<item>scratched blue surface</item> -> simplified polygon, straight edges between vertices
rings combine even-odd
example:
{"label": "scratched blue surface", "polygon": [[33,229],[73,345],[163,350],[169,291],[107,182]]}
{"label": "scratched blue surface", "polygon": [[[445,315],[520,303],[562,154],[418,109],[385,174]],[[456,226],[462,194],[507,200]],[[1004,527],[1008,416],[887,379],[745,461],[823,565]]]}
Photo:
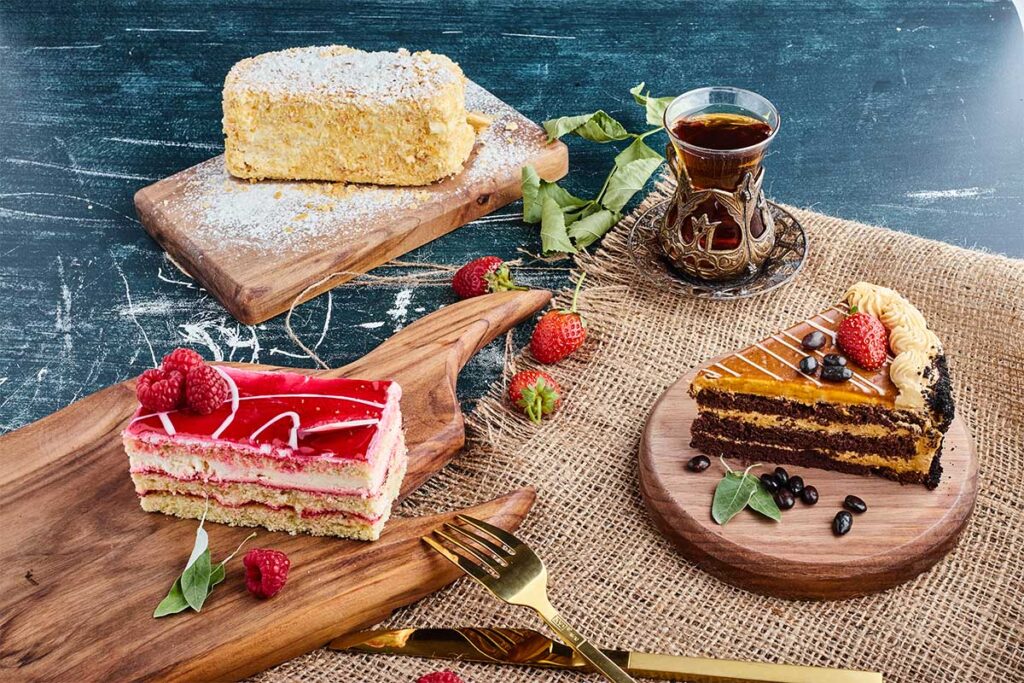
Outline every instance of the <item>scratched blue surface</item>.
{"label": "scratched blue surface", "polygon": [[[368,49],[428,49],[453,56],[467,74],[536,120],[601,108],[638,126],[642,121],[626,90],[643,79],[659,94],[671,94],[705,84],[730,84],[756,89],[777,103],[785,123],[769,158],[769,194],[780,200],[964,245],[1024,257],[1024,37],[1014,6],[1008,2],[792,2],[624,3],[600,1],[553,3],[350,2],[32,3],[1,0],[0,5],[0,431],[15,429],[103,386],[136,374],[174,346],[186,343],[216,357],[310,366],[284,333],[280,317],[257,327],[239,326],[218,304],[174,269],[136,223],[130,197],[137,188],[214,155],[220,147],[220,85],[231,64],[248,55],[291,46],[340,42]],[[444,285],[343,287],[299,309],[295,328],[333,366],[353,360],[415,318],[454,300]],[[409,254],[404,260],[455,264],[486,252],[514,258],[517,247],[538,251],[537,233],[517,220],[518,204],[501,211],[508,219],[476,224]],[[599,188],[611,150],[573,141],[570,189],[584,194]],[[459,388],[464,400],[479,396],[500,371],[501,348],[492,344],[467,369]],[[565,272],[534,269],[523,274],[528,285],[556,287],[565,282]],[[377,273],[402,274],[405,268],[385,268]]]}

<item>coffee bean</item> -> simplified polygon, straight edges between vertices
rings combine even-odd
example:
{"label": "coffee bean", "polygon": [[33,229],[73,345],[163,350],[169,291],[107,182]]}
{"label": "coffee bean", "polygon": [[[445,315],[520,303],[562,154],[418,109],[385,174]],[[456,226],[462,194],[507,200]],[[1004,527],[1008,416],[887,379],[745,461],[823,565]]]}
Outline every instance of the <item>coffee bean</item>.
{"label": "coffee bean", "polygon": [[841,355],[833,353],[827,354],[823,357],[823,362],[825,366],[830,366],[834,367],[839,366],[845,366],[847,363],[847,359]]}
{"label": "coffee bean", "polygon": [[852,512],[861,513],[867,511],[867,504],[860,498],[853,495],[847,495],[844,500],[843,506]]}
{"label": "coffee bean", "polygon": [[686,466],[691,472],[702,472],[708,469],[711,463],[709,458],[704,455],[697,455],[689,460]]}
{"label": "coffee bean", "polygon": [[822,379],[833,382],[840,382],[847,381],[852,378],[852,372],[849,368],[841,366],[831,366],[825,365],[822,370],[821,375]]}
{"label": "coffee bean", "polygon": [[762,485],[768,492],[773,494],[780,490],[780,486],[772,474],[765,473],[760,476],[760,481]]}
{"label": "coffee bean", "polygon": [[825,345],[825,335],[819,331],[814,331],[804,336],[800,344],[806,349],[813,350],[821,348]]}
{"label": "coffee bean", "polygon": [[775,468],[774,472],[774,476],[778,484],[782,487],[786,486],[789,478],[788,473],[783,467],[780,466]]}
{"label": "coffee bean", "polygon": [[798,476],[794,476],[789,479],[787,485],[790,491],[796,496],[800,495],[805,487],[802,477]]}
{"label": "coffee bean", "polygon": [[780,489],[774,496],[775,501],[780,510],[790,510],[795,504],[795,499],[792,493],[787,489]]}
{"label": "coffee bean", "polygon": [[838,536],[844,535],[851,530],[853,519],[851,514],[846,511],[841,511],[836,514],[832,524],[833,533]]}
{"label": "coffee bean", "polygon": [[812,375],[818,370],[819,365],[816,359],[810,356],[804,356],[799,363],[799,370],[805,374]]}
{"label": "coffee bean", "polygon": [[818,501],[819,497],[817,489],[813,485],[805,486],[801,494],[801,498],[806,505],[815,505]]}

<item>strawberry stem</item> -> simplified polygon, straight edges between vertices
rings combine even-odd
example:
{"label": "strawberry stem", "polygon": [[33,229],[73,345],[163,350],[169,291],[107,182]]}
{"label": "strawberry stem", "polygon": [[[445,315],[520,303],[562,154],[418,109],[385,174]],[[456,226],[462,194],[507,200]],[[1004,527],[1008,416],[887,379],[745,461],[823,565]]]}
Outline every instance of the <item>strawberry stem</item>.
{"label": "strawberry stem", "polygon": [[571,305],[569,312],[574,314],[577,310],[577,301],[580,290],[586,274],[582,273],[577,283],[574,293]]}

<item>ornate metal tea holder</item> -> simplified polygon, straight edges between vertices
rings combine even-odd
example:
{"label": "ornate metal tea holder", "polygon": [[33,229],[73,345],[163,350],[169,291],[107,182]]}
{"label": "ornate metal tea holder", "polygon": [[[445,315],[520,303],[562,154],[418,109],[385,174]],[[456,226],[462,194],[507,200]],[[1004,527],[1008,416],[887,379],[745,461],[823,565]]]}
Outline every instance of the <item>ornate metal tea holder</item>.
{"label": "ornate metal tea holder", "polygon": [[722,281],[711,281],[692,276],[676,267],[663,251],[660,232],[664,224],[664,218],[674,199],[666,199],[655,204],[638,217],[629,234],[628,249],[638,271],[648,281],[660,288],[674,293],[697,298],[722,300],[743,298],[762,294],[780,287],[795,277],[802,267],[808,254],[808,241],[803,227],[792,214],[773,202],[765,200],[766,209],[772,218],[775,234],[775,240],[763,262],[753,271],[732,280]]}
{"label": "ornate metal tea holder", "polygon": [[[700,281],[731,281],[756,273],[770,252],[775,242],[775,228],[772,214],[762,191],[764,169],[759,166],[743,174],[735,190],[713,188],[695,188],[672,143],[665,149],[668,164],[677,181],[676,189],[659,231],[659,240],[665,255],[679,270]],[[729,249],[715,245],[718,231],[731,230],[737,243]],[[708,212],[713,210],[716,220],[709,218]]]}

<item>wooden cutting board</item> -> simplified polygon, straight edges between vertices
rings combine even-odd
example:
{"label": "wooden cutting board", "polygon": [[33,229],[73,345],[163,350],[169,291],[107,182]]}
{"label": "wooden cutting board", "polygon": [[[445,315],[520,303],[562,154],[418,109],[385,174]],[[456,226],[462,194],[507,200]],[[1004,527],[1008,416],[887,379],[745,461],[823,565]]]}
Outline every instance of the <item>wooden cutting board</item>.
{"label": "wooden cutting board", "polygon": [[[942,460],[944,474],[937,489],[930,491],[922,485],[903,485],[880,477],[855,475],[786,465],[789,476],[798,475],[818,489],[820,500],[812,507],[799,501],[777,523],[745,510],[722,527],[714,522],[710,513],[714,490],[724,471],[716,458],[703,474],[687,471],[686,462],[700,452],[689,447],[691,425],[698,413],[696,401],[689,396],[687,388],[700,367],[683,376],[660,397],[647,420],[639,451],[641,492],[657,528],[675,543],[685,557],[723,581],[754,592],[789,599],[843,599],[885,590],[908,580],[929,569],[954,547],[973,509],[978,489],[978,459],[965,423],[957,416],[945,437]],[[842,538],[832,535],[831,522],[849,493],[861,497],[870,509],[854,517],[852,530]],[[744,464],[729,460],[730,467],[742,471]],[[763,472],[775,469],[766,463]]]}
{"label": "wooden cutting board", "polygon": [[[0,557],[0,679],[46,680],[219,680],[240,678],[316,648],[339,635],[378,622],[396,608],[414,602],[458,577],[451,565],[424,546],[419,538],[459,511],[416,519],[392,518],[379,541],[371,543],[260,531],[249,547],[272,547],[285,551],[293,562],[288,584],[278,596],[262,602],[245,592],[241,559],[230,562],[226,577],[199,614],[190,612],[155,620],[151,614],[183,567],[193,544],[197,522],[142,512],[134,491],[119,434],[137,405],[131,381],[95,393],[54,414],[0,438]],[[410,460],[403,495],[416,488],[446,463],[464,443],[463,419],[455,393],[456,376],[466,361],[491,339],[543,308],[551,298],[548,291],[498,293],[450,305],[408,326],[365,357],[348,366],[314,374],[398,380],[403,388],[402,407]],[[524,489],[462,511],[511,530],[517,527],[533,504],[534,491]],[[210,545],[215,562],[233,550],[250,531],[209,523]]]}
{"label": "wooden cutting board", "polygon": [[563,142],[547,144],[544,130],[476,84],[467,83],[467,109],[492,116],[494,122],[478,135],[476,146],[462,174],[428,186],[407,188],[327,183],[266,181],[255,183],[233,178],[226,172],[222,155],[139,190],[135,196],[136,209],[144,229],[242,323],[256,324],[287,310],[299,295],[302,302],[520,198],[521,167],[532,165],[545,180],[556,180],[568,172],[568,152]]}

